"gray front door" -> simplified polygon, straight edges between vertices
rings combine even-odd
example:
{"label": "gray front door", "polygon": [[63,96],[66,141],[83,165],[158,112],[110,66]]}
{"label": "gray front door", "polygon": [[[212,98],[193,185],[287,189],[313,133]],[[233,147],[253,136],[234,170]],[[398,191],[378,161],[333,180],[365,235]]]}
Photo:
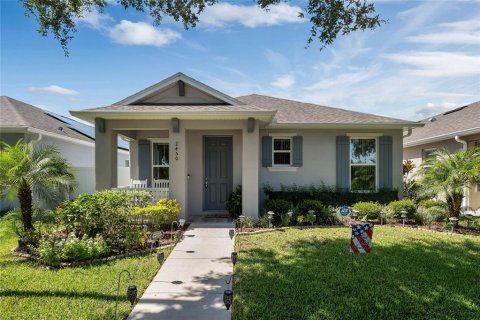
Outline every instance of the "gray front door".
{"label": "gray front door", "polygon": [[232,191],[233,162],[232,155],[232,137],[204,137],[204,210],[225,210],[225,202],[228,196]]}

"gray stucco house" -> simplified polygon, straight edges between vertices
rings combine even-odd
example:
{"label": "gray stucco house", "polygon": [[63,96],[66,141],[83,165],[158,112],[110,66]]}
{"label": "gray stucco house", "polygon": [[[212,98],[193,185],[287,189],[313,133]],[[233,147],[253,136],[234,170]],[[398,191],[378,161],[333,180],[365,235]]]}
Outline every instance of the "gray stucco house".
{"label": "gray stucco house", "polygon": [[169,197],[178,199],[183,207],[183,217],[192,217],[223,211],[226,198],[236,185],[243,185],[243,213],[256,217],[263,204],[263,187],[266,183],[276,189],[282,184],[310,185],[322,183],[346,190],[362,192],[374,191],[381,188],[402,190],[402,148],[404,131],[424,124],[357,112],[259,95],[252,95],[233,98],[181,73],[177,74],[109,106],[70,112],[72,115],[95,124],[96,130],[96,186],[98,190],[117,187],[116,157],[115,144],[118,134],[130,139],[131,163],[131,179],[147,180],[149,190],[154,189],[158,180],[169,181]]}

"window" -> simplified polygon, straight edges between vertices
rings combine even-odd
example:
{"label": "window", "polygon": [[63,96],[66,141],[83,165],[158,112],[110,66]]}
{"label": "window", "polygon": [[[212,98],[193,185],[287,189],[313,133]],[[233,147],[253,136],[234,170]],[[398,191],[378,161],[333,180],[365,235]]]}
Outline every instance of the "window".
{"label": "window", "polygon": [[438,150],[435,148],[430,148],[428,149],[422,149],[422,161],[426,160],[429,157],[435,152]]}
{"label": "window", "polygon": [[376,138],[350,138],[350,165],[351,191],[376,191],[376,178],[377,150]]}
{"label": "window", "polygon": [[169,143],[153,143],[152,150],[153,155],[152,163],[153,175],[153,179],[162,179],[169,180]]}
{"label": "window", "polygon": [[292,151],[291,144],[291,139],[289,138],[273,138],[273,166],[290,166],[291,164],[291,149]]}

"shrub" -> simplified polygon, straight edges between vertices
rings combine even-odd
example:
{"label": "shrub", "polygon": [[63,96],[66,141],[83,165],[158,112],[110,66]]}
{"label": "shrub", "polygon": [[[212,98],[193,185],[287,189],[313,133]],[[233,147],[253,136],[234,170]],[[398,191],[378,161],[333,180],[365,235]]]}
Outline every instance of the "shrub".
{"label": "shrub", "polygon": [[396,218],[400,218],[401,216],[401,212],[406,210],[407,214],[407,218],[412,220],[415,216],[416,208],[415,202],[412,200],[405,199],[403,200],[394,201],[390,203],[389,203],[387,207],[393,212]]}
{"label": "shrub", "polygon": [[225,203],[226,208],[232,218],[235,219],[239,217],[241,215],[242,211],[242,186],[238,185],[233,192],[229,195],[227,200]]}
{"label": "shrub", "polygon": [[286,227],[289,226],[291,218],[291,216],[285,213],[285,214],[280,215],[281,220],[282,224],[282,226]]}
{"label": "shrub", "polygon": [[243,226],[247,228],[253,228],[255,224],[255,219],[251,216],[245,216],[245,218],[243,220]]}
{"label": "shrub", "polygon": [[316,215],[316,220],[322,223],[326,223],[326,222],[329,217],[329,213],[330,215],[328,208],[323,205],[320,201],[314,200],[305,200],[299,204],[296,208],[297,215],[304,215],[308,219],[312,219],[307,216],[310,213],[307,211],[313,210],[315,215]]}
{"label": "shrub", "polygon": [[423,200],[418,203],[418,207],[429,208],[434,207],[447,208],[447,206],[446,202],[439,200],[435,200],[431,199],[429,200]]}
{"label": "shrub", "polygon": [[275,213],[274,218],[274,222],[279,222],[282,215],[287,213],[288,212],[292,209],[292,203],[281,199],[276,199],[272,200],[267,200],[266,203],[266,210],[268,211],[272,211]]}
{"label": "shrub", "polygon": [[378,203],[374,202],[358,202],[353,205],[353,210],[359,211],[358,212],[359,218],[363,220],[369,220],[378,219],[382,210],[382,206]]}
{"label": "shrub", "polygon": [[156,205],[149,206],[142,208],[135,208],[134,210],[136,215],[143,215],[147,217],[152,218],[153,223],[156,228],[159,228],[163,226],[169,225],[178,218],[181,210],[180,204],[176,200],[162,199],[157,202]]}
{"label": "shrub", "polygon": [[302,225],[308,222],[308,221],[306,217],[307,216],[300,215],[298,216],[297,217],[297,223],[300,225]]}
{"label": "shrub", "polygon": [[266,215],[264,215],[260,217],[256,223],[256,225],[262,228],[267,228],[269,227],[269,223],[268,216]]}
{"label": "shrub", "polygon": [[338,190],[334,187],[325,186],[325,184],[305,186],[299,186],[294,184],[288,186],[282,185],[280,190],[274,190],[271,186],[267,185],[264,186],[264,191],[268,198],[272,200],[281,199],[290,202],[295,206],[307,199],[310,200],[316,200],[328,205],[338,207],[347,205],[350,206],[358,202],[371,201],[385,204],[398,199],[398,190],[380,190],[377,192],[368,193],[346,192]]}
{"label": "shrub", "polygon": [[57,208],[57,213],[60,219],[61,224],[63,224],[69,233],[74,232],[81,237],[85,235],[90,238],[94,237],[98,234],[106,241],[107,245],[113,248],[122,246],[125,238],[126,234],[136,228],[131,222],[135,205],[139,203],[148,203],[151,198],[150,193],[143,191],[115,191],[109,190],[90,194],[82,194],[72,201],[66,201]]}
{"label": "shrub", "polygon": [[424,225],[428,224],[434,221],[439,222],[447,221],[448,213],[446,209],[438,206],[432,206],[427,208],[425,207],[419,207],[414,217],[417,224]]}
{"label": "shrub", "polygon": [[51,265],[59,265],[61,258],[60,250],[56,247],[55,243],[55,239],[53,234],[49,234],[51,235],[46,236],[39,241],[38,247],[33,250],[39,257],[43,261]]}

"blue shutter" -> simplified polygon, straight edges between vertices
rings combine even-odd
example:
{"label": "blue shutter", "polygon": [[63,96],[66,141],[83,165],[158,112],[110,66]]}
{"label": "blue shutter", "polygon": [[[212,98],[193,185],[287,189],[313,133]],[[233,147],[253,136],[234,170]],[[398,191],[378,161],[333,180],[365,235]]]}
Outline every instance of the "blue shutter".
{"label": "blue shutter", "polygon": [[379,189],[387,189],[391,190],[393,186],[393,157],[392,152],[393,154],[392,141],[392,136],[379,136],[379,167],[378,171],[379,175]]}
{"label": "blue shutter", "polygon": [[348,191],[350,187],[349,183],[350,171],[350,156],[349,152],[350,146],[350,138],[347,136],[337,136],[336,139],[336,185],[337,189],[339,189],[344,192]]}
{"label": "blue shutter", "polygon": [[301,136],[294,136],[292,139],[292,166],[297,167],[301,167],[303,164],[303,137]]}
{"label": "blue shutter", "polygon": [[138,159],[139,175],[139,179],[141,180],[148,179],[148,185],[151,185],[151,146],[150,141],[146,140],[139,140],[138,143]]}
{"label": "blue shutter", "polygon": [[271,167],[272,165],[272,137],[268,136],[263,136],[262,139],[262,166],[265,167]]}

